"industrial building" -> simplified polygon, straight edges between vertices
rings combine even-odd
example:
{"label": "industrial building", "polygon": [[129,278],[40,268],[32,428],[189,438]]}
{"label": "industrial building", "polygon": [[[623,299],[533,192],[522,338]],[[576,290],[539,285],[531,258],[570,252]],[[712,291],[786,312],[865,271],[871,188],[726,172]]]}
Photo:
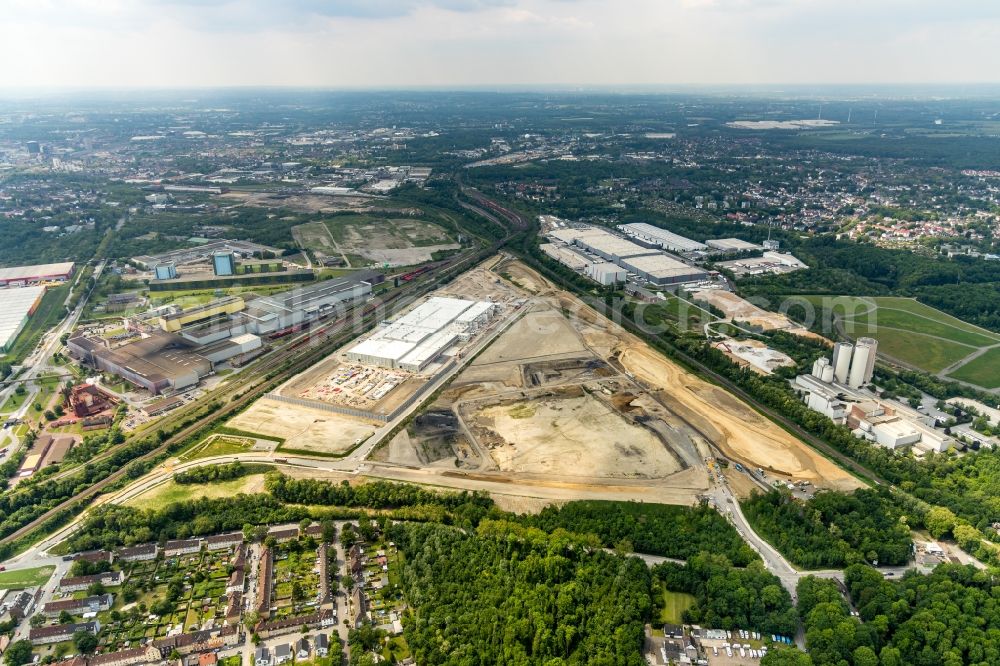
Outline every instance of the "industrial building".
{"label": "industrial building", "polygon": [[432,297],[395,321],[384,325],[371,336],[346,352],[347,360],[363,364],[393,369],[400,369],[416,373],[421,371],[443,352],[460,340],[465,340],[493,317],[496,312],[496,305],[490,302],[443,297]]}
{"label": "industrial building", "polygon": [[619,261],[621,266],[645,281],[659,286],[700,281],[709,278],[709,273],[702,269],[686,264],[678,259],[665,254],[660,253],[654,255],[629,258]]}
{"label": "industrial building", "polygon": [[214,252],[211,257],[212,261],[213,271],[216,276],[231,276],[236,274],[236,258],[234,253],[227,251]]}
{"label": "industrial building", "polygon": [[877,340],[867,337],[861,337],[855,342],[849,373],[849,385],[856,388],[871,381],[873,374],[877,349]]}
{"label": "industrial building", "polygon": [[112,373],[154,394],[183,390],[197,385],[200,380],[213,372],[217,365],[261,349],[262,341],[255,335],[245,335],[199,347],[179,335],[157,331],[141,339],[112,349],[103,339],[80,336],[67,340],[67,347],[72,355],[81,361],[99,370]]}
{"label": "industrial building", "polygon": [[627,271],[613,263],[607,262],[589,264],[585,270],[585,274],[594,281],[604,286],[625,282],[627,278]]}
{"label": "industrial building", "polygon": [[866,439],[886,448],[893,449],[913,445],[923,450],[944,451],[953,445],[951,438],[935,430],[933,418],[900,403],[891,403],[877,399],[862,389],[872,378],[877,346],[876,340],[869,338],[859,338],[855,344],[837,343],[832,360],[824,357],[815,361],[809,374],[796,377],[793,386],[808,407],[826,416],[838,424],[848,426],[855,436]]}
{"label": "industrial building", "polygon": [[738,252],[761,251],[765,249],[760,245],[736,238],[723,238],[721,239],[714,239],[706,240],[705,244],[712,249],[728,252]]}
{"label": "industrial building", "polygon": [[661,228],[645,223],[619,224],[617,228],[622,232],[634,238],[652,246],[661,248],[668,251],[684,253],[703,251],[709,249],[707,245],[684,237]]}
{"label": "industrial building", "polygon": [[9,351],[15,340],[37,308],[45,294],[45,287],[41,286],[13,287],[0,290],[0,353]]}
{"label": "industrial building", "polygon": [[[628,273],[634,274],[644,281],[658,285],[669,285],[706,280],[709,276],[708,271],[686,264],[677,258],[653,247],[646,247],[599,228],[559,228],[549,233],[553,239],[578,247],[604,261],[594,261],[570,248],[551,244],[542,246],[543,252],[575,270],[583,271],[585,275],[604,285],[625,281]],[[650,225],[622,225],[618,228],[625,230],[635,227],[657,229]],[[608,265],[616,265],[625,270],[626,276],[622,276],[620,271],[611,270]],[[660,238],[655,245],[659,246],[667,240]],[[652,236],[647,234],[641,238],[644,242]],[[638,232],[633,229],[633,236],[638,239]],[[681,245],[680,241],[675,241],[674,246]]]}
{"label": "industrial building", "polygon": [[359,271],[347,276],[324,281],[278,294],[251,300],[237,318],[237,322],[245,322],[246,330],[257,335],[271,335],[300,327],[330,315],[339,308],[365,301],[371,297],[373,285],[385,280],[382,274],[366,271]]}
{"label": "industrial building", "polygon": [[242,311],[245,307],[245,301],[237,295],[214,300],[208,303],[190,308],[174,313],[161,316],[159,320],[159,327],[166,332],[177,332],[186,326]]}
{"label": "industrial building", "polygon": [[539,246],[542,251],[551,258],[576,271],[583,271],[592,263],[588,258],[569,248],[551,243],[547,243]]}
{"label": "industrial building", "polygon": [[0,268],[0,287],[9,286],[22,286],[47,282],[62,282],[68,280],[74,273],[74,262],[65,262],[49,264]]}
{"label": "industrial building", "polygon": [[176,265],[172,262],[167,262],[162,264],[157,264],[154,268],[154,277],[158,280],[168,280],[177,278],[178,274],[176,269]]}

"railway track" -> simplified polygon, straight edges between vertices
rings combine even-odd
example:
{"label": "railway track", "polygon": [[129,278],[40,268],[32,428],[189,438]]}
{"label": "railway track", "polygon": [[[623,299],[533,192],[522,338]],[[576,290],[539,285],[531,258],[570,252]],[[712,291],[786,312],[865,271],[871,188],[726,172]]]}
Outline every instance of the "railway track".
{"label": "railway track", "polygon": [[[14,542],[26,536],[66,510],[76,507],[81,509],[103,491],[125,477],[134,463],[148,462],[165,453],[170,447],[183,442],[217,420],[237,413],[271,389],[329,355],[331,348],[339,347],[363,332],[384,314],[387,304],[392,313],[398,312],[435,287],[439,280],[466,270],[471,265],[495,253],[502,243],[495,243],[484,250],[457,255],[440,262],[417,279],[407,283],[387,299],[365,304],[358,314],[353,309],[340,318],[309,329],[288,339],[282,348],[264,357],[242,372],[241,376],[221,390],[198,399],[185,410],[156,425],[162,428],[174,427],[189,417],[192,411],[202,410],[214,403],[221,402],[222,408],[209,411],[171,435],[155,448],[129,462],[84,490],[66,499],[0,540],[0,546]],[[87,463],[102,462],[122,447],[137,442],[151,434],[146,430],[94,458]],[[65,478],[81,471],[77,468],[52,478]],[[340,331],[356,317],[356,324]],[[275,377],[266,377],[276,371]]]}

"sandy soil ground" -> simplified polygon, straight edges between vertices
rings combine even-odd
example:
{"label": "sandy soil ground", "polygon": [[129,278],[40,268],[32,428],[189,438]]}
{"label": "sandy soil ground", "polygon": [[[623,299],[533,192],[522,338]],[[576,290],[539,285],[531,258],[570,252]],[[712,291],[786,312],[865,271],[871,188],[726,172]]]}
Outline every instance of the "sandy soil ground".
{"label": "sandy soil ground", "polygon": [[520,361],[561,354],[582,354],[588,352],[574,328],[562,313],[547,307],[532,309],[506,331],[482,354],[475,361],[475,366],[510,361]]}
{"label": "sandy soil ground", "polygon": [[620,360],[627,370],[649,385],[662,389],[660,396],[671,408],[695,425],[728,456],[751,466],[772,470],[799,480],[807,480],[819,487],[851,489],[863,486],[858,480],[723,390],[689,373],[640,342],[623,345]]}
{"label": "sandy soil ground", "polygon": [[507,275],[520,287],[533,294],[537,294],[541,292],[552,288],[552,284],[546,280],[537,273],[519,262],[511,262],[506,264],[501,272]]}
{"label": "sandy soil ground", "polygon": [[492,449],[491,454],[501,470],[547,474],[552,473],[570,476],[619,478],[660,478],[678,471],[680,467],[655,434],[628,421],[609,407],[589,394],[584,393],[577,397],[537,400],[489,407],[478,413],[475,420],[478,426],[491,430],[508,443]]}
{"label": "sandy soil ground", "polygon": [[284,403],[265,397],[258,400],[247,410],[229,421],[226,425],[245,431],[284,438],[286,447],[297,449],[331,453],[337,453],[347,450],[359,440],[363,440],[373,434],[377,426],[365,421],[323,410]]}
{"label": "sandy soil ground", "polygon": [[730,467],[722,470],[728,485],[737,497],[742,498],[747,498],[755,491],[762,492],[759,486],[755,483],[744,473],[739,472]]}
{"label": "sandy soil ground", "polygon": [[782,314],[767,311],[731,292],[718,289],[708,289],[691,293],[695,299],[710,303],[724,312],[726,316],[733,320],[747,322],[755,326],[759,326],[765,330],[797,328],[796,324]]}
{"label": "sandy soil ground", "polygon": [[492,493],[491,497],[499,509],[518,514],[535,514],[539,513],[547,506],[554,505],[558,506],[564,504],[564,501],[557,501],[496,493]]}

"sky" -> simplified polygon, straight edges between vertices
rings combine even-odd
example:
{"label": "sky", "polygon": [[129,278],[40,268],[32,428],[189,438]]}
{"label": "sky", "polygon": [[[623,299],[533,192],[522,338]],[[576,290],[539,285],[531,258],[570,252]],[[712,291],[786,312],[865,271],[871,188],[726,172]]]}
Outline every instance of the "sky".
{"label": "sky", "polygon": [[0,91],[21,88],[160,88],[236,86],[275,86],[349,88],[512,86],[664,85],[938,83],[990,83],[1000,81],[1000,3],[989,0],[439,0],[0,0]]}

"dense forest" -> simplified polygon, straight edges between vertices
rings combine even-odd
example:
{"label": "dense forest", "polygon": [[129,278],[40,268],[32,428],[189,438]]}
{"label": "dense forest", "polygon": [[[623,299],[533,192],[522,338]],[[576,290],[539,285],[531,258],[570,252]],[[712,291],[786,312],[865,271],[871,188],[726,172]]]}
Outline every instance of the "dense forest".
{"label": "dense forest", "polygon": [[643,624],[650,611],[650,572],[642,561],[580,547],[570,534],[553,535],[505,521],[484,521],[474,534],[438,525],[396,524],[388,532],[405,556],[401,572],[401,587],[414,612],[404,619],[404,635],[417,663],[443,665],[543,665],[643,666]]}
{"label": "dense forest", "polygon": [[765,494],[756,493],[742,504],[744,514],[757,532],[775,546],[795,565],[806,568],[842,568],[850,564],[865,562],[896,566],[905,564],[910,559],[912,544],[909,527],[889,491],[880,489],[860,489],[850,493],[821,491],[808,501],[795,500],[788,492],[775,491]]}
{"label": "dense forest", "polygon": [[797,587],[798,611],[805,626],[808,655],[770,655],[761,661],[762,666],[782,666],[789,663],[798,666],[990,666],[1000,663],[1000,586],[992,575],[969,566],[941,564],[928,576],[911,571],[897,581],[886,580],[876,569],[860,564],[849,567],[845,573],[845,582],[860,618],[852,616],[834,581],[807,577],[802,579]]}
{"label": "dense forest", "polygon": [[267,472],[273,470],[273,466],[264,464],[246,464],[236,461],[232,463],[198,467],[187,471],[174,474],[173,479],[175,483],[186,485],[201,484],[225,481],[241,478],[245,476]]}
{"label": "dense forest", "polygon": [[592,533],[598,536],[606,547],[680,559],[684,559],[704,551],[725,555],[732,562],[739,566],[744,566],[759,558],[730,525],[717,511],[706,506],[692,507],[600,501],[574,501],[558,507],[549,506],[536,516],[525,516],[525,522],[549,532],[559,528],[580,533]]}
{"label": "dense forest", "polygon": [[789,594],[777,577],[767,571],[761,561],[753,562],[744,568],[735,567],[724,555],[703,553],[688,559],[685,565],[669,562],[655,566],[653,573],[666,589],[693,595],[696,600],[695,606],[684,612],[685,621],[708,627],[731,629],[752,629],[765,634],[794,635],[798,622]]}

